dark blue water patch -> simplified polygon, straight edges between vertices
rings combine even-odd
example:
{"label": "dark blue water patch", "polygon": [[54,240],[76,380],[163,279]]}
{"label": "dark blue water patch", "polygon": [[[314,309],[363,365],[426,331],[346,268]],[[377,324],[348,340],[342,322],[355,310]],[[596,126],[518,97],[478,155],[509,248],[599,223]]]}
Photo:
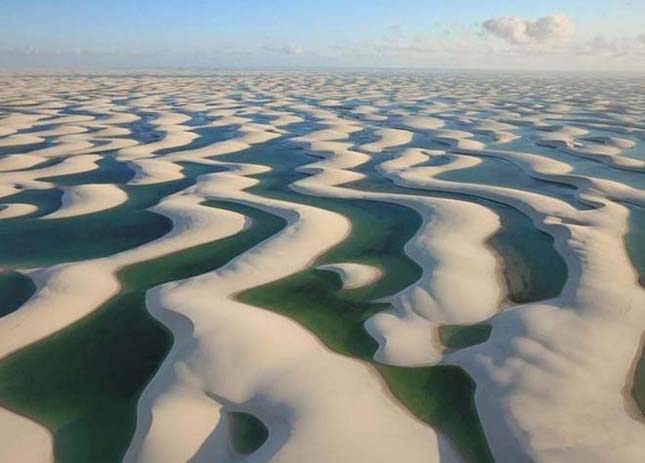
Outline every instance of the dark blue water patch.
{"label": "dark blue water patch", "polygon": [[0,228],[0,236],[2,240],[0,247],[0,261],[3,266],[10,268],[43,266],[108,256],[125,250],[134,248],[162,236],[171,229],[171,222],[160,215],[145,211],[136,212],[111,211],[65,219],[39,220],[27,220],[15,223],[13,227],[4,225]]}
{"label": "dark blue water patch", "polygon": [[432,134],[425,132],[414,132],[411,142],[405,147],[414,148],[438,151],[445,151],[450,149],[453,147],[449,144],[435,139]]}
{"label": "dark blue water patch", "polygon": [[[286,130],[293,136],[300,136],[305,135],[321,128],[315,121],[309,119],[301,122],[296,122],[285,127],[285,131]],[[303,117],[300,114],[299,117]]]}
{"label": "dark blue water patch", "polygon": [[439,155],[435,155],[429,156],[428,160],[417,165],[419,166],[442,166],[450,163],[453,159],[449,155],[445,154],[441,154]]}
{"label": "dark blue water patch", "polygon": [[228,169],[223,166],[218,166],[193,162],[180,162],[176,164],[179,164],[182,168],[182,173],[186,178],[195,180],[201,175],[227,171]]}
{"label": "dark blue water patch", "polygon": [[[83,126],[86,130],[81,134],[86,135],[93,135],[102,131],[106,129],[107,126],[103,125],[104,126],[90,126],[92,127]],[[110,139],[93,138],[91,141],[95,146],[100,146],[108,144],[112,142]]]}
{"label": "dark blue water patch", "polygon": [[59,164],[64,161],[64,158],[50,158],[48,159],[43,159],[43,161],[30,167],[8,171],[4,171],[5,173],[14,172],[26,172],[51,167]]}
{"label": "dark blue water patch", "polygon": [[83,116],[87,116],[91,117],[96,121],[104,120],[110,117],[112,114],[96,112],[89,110],[79,109],[72,107],[66,107],[61,110],[61,114],[68,115]]}
{"label": "dark blue water patch", "polygon": [[5,146],[0,147],[0,156],[15,154],[27,154],[33,151],[42,149],[47,148],[56,144],[51,140],[45,139],[44,141],[33,143],[21,145]]}
{"label": "dark blue water patch", "polygon": [[565,183],[537,179],[528,175],[512,162],[501,158],[472,156],[480,159],[480,163],[476,165],[462,169],[447,171],[439,174],[437,178],[441,180],[480,184],[507,188],[531,192],[565,201],[573,207],[583,211],[592,208],[575,198],[576,188]]}
{"label": "dark blue water patch", "polygon": [[0,271],[0,318],[15,311],[23,305],[36,291],[36,286],[30,278],[18,272],[10,271]]}
{"label": "dark blue water patch", "polygon": [[199,136],[186,145],[175,147],[162,149],[155,152],[159,156],[179,151],[190,150],[202,148],[217,142],[225,141],[234,138],[237,134],[236,128],[237,130],[238,125],[229,125],[231,126],[215,127],[205,127],[192,130],[192,131]]}
{"label": "dark blue water patch", "polygon": [[27,134],[37,132],[53,130],[59,128],[60,124],[45,124],[43,125],[36,125],[28,128],[22,129],[17,132],[19,134]]}
{"label": "dark blue water patch", "polygon": [[263,124],[268,125],[272,125],[272,122],[275,120],[276,116],[268,115],[266,114],[255,113],[251,114],[247,114],[240,117],[246,117],[251,119],[253,123]]}
{"label": "dark blue water patch", "polygon": [[135,113],[142,119],[128,123],[119,126],[128,129],[131,133],[127,137],[143,144],[155,142],[160,140],[164,137],[164,132],[160,131],[157,126],[151,124],[151,121],[155,119],[157,115],[152,113]]}
{"label": "dark blue water patch", "polygon": [[366,144],[377,142],[380,138],[372,128],[366,128],[361,130],[354,132],[349,135],[349,142],[353,144],[354,147],[359,147]]}
{"label": "dark blue water patch", "polygon": [[12,113],[33,114],[40,114],[37,109],[40,103],[32,103],[27,105],[13,106],[0,105],[0,111],[4,111],[7,115]]}
{"label": "dark blue water patch", "polygon": [[61,207],[62,201],[62,191],[57,189],[48,189],[44,190],[25,190],[0,199],[0,203],[8,204],[13,203],[21,203],[32,204],[38,208],[35,212],[17,218],[5,219],[0,222],[0,228],[7,222],[24,220],[39,217],[53,212]]}
{"label": "dark blue water patch", "polygon": [[181,124],[191,127],[196,127],[205,125],[211,123],[213,119],[212,117],[203,112],[186,111],[178,109],[177,112],[184,114],[192,118],[191,119]]}
{"label": "dark blue water patch", "polygon": [[[364,115],[355,113],[353,108],[337,107],[339,108],[334,108],[334,112],[339,116],[344,119],[351,120],[356,120],[360,121],[363,120]],[[370,124],[372,124],[376,121],[369,121]]]}
{"label": "dark blue water patch", "polygon": [[128,197],[128,201],[121,205],[108,210],[74,217],[55,219],[17,219],[0,221],[0,267],[11,268],[37,267],[65,262],[72,262],[107,256],[142,245],[162,236],[172,229],[172,221],[164,216],[145,210],[157,203],[163,198],[185,188],[193,183],[193,179],[182,179],[176,181],[157,184],[128,186],[123,187]]}
{"label": "dark blue water patch", "polygon": [[131,180],[136,172],[125,163],[117,160],[111,156],[106,156],[97,162],[97,168],[90,171],[67,175],[40,178],[41,181],[53,183],[60,186],[67,186],[91,184],[124,184]]}
{"label": "dark blue water patch", "polygon": [[341,102],[340,106],[338,106],[339,109],[348,110],[353,110],[362,105],[368,104],[369,103],[365,100],[355,99],[346,99]]}

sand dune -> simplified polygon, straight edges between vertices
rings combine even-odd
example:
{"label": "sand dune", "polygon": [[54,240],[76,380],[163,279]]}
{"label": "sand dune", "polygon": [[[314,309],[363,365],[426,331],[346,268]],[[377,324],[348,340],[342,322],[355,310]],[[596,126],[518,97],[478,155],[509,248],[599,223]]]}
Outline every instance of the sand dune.
{"label": "sand dune", "polygon": [[[226,462],[232,457],[221,447],[210,454],[203,452],[217,437],[217,428],[213,429],[225,404],[230,402],[264,418],[270,431],[269,440],[259,452],[258,458],[271,456],[280,461],[298,461],[304,451],[312,461],[349,461],[364,458],[374,461],[390,461],[396,455],[403,455],[407,461],[425,461],[439,458],[437,436],[411,418],[383,394],[382,385],[368,367],[328,352],[316,339],[288,319],[233,301],[231,297],[242,290],[289,274],[305,266],[320,252],[342,239],[349,225],[342,216],[314,208],[265,199],[239,190],[255,182],[226,174],[213,174],[203,178],[196,188],[207,195],[254,205],[284,217],[290,223],[284,231],[215,272],[158,288],[149,295],[150,310],[174,331],[176,342],[156,381],[147,389],[140,403],[139,416],[143,418],[125,461],[207,461],[213,458]],[[199,418],[184,421],[182,443],[167,439],[170,429],[177,429],[178,410],[199,408]],[[246,363],[233,369],[225,359],[242,348]],[[267,350],[265,346],[276,336],[290,341],[284,347]],[[385,446],[372,449],[350,443],[379,440]],[[324,222],[326,234],[317,233]],[[283,372],[277,378],[272,372],[277,369]],[[186,365],[179,373],[174,365]],[[346,420],[348,413],[357,419]],[[276,259],[284,265],[274,266]],[[284,432],[290,433],[284,442]]]}
{"label": "sand dune", "polygon": [[17,203],[10,203],[6,204],[0,205],[0,219],[14,218],[33,213],[38,210],[37,206],[31,204]]}
{"label": "sand dune", "polygon": [[[116,272],[134,264],[223,239],[234,239],[259,224],[238,212],[204,204],[208,199],[249,206],[285,220],[285,227],[213,271],[153,288],[146,295],[147,310],[173,333],[174,345],[138,400],[136,429],[123,461],[156,463],[188,461],[441,462],[486,460],[481,455],[466,457],[442,424],[424,425],[393,397],[372,365],[330,351],[316,335],[289,318],[236,300],[240,293],[312,268],[316,259],[345,240],[352,230],[348,217],[323,207],[366,201],[404,206],[420,217],[418,230],[392,230],[412,236],[402,250],[419,270],[418,279],[378,300],[392,306],[358,320],[379,345],[373,357],[383,364],[403,366],[459,365],[474,380],[476,409],[495,462],[644,462],[643,419],[630,392],[634,365],[642,348],[645,304],[639,242],[630,226],[629,210],[645,206],[642,149],[644,140],[642,78],[608,81],[589,77],[582,88],[576,80],[542,76],[501,79],[494,76],[300,72],[284,73],[233,70],[187,76],[139,75],[0,77],[3,113],[0,117],[0,231],[24,224],[76,223],[132,201],[125,191],[155,192],[181,184],[150,210],[171,219],[173,229],[159,239],[100,258],[20,270],[34,281],[37,290],[19,308],[0,317],[0,360],[86,317],[121,290]],[[565,259],[569,274],[560,296],[509,306],[504,270],[523,275],[512,255],[500,256],[490,241],[508,227],[499,205],[529,217],[534,228],[553,238],[555,249]],[[0,461],[53,462],[56,434],[12,411],[0,409]],[[347,259],[316,267],[340,276],[340,294],[355,294],[379,285],[391,270]],[[233,449],[233,413],[252,414],[269,429],[268,439],[247,456]],[[445,325],[465,327],[487,322],[493,328],[488,339],[468,347],[445,349],[438,330]],[[49,205],[38,190],[62,190],[62,205]],[[514,170],[518,179],[496,177],[495,165]],[[262,156],[284,169],[273,177]],[[30,216],[45,207],[57,208],[38,219]],[[550,272],[549,268],[530,268],[528,272]]]}
{"label": "sand dune", "polygon": [[362,264],[352,263],[340,263],[323,265],[316,268],[318,269],[330,271],[338,274],[342,280],[342,289],[354,289],[366,286],[372,284],[380,278],[382,273],[380,269]]}
{"label": "sand dune", "polygon": [[[312,195],[362,199],[373,199],[405,205],[417,211],[425,223],[405,249],[424,269],[423,277],[412,286],[389,299],[395,310],[378,314],[367,322],[366,328],[379,342],[380,346],[375,358],[386,363],[401,365],[414,365],[438,362],[441,358],[437,342],[433,337],[433,328],[442,323],[473,323],[486,319],[496,312],[501,296],[497,274],[497,264],[494,256],[484,245],[485,241],[500,226],[496,216],[484,207],[462,201],[395,194],[364,192],[336,186],[362,178],[351,171],[340,170],[348,164],[334,158],[309,165],[301,170],[315,174],[292,184],[293,189]],[[416,151],[410,151],[419,155],[414,162],[424,162],[428,157]],[[359,158],[352,166],[360,165],[368,159]]]}
{"label": "sand dune", "polygon": [[[539,460],[576,461],[584,457],[598,462],[610,457],[606,447],[595,447],[596,438],[588,430],[611,420],[615,434],[605,434],[607,441],[622,442],[620,450],[612,449],[611,455],[620,454],[621,461],[638,461],[642,449],[635,438],[643,426],[624,411],[625,399],[621,392],[624,377],[619,371],[627,372],[640,338],[641,315],[628,309],[644,297],[643,290],[638,286],[627,257],[622,250],[622,237],[625,232],[626,208],[606,201],[590,192],[586,193],[603,207],[587,211],[577,211],[561,201],[543,196],[515,191],[511,192],[499,187],[446,182],[432,178],[439,167],[409,167],[393,174],[396,181],[420,187],[472,193],[516,206],[531,216],[536,224],[556,236],[560,250],[569,264],[570,278],[561,299],[548,305],[526,306],[499,315],[493,320],[494,332],[500,322],[506,334],[498,338],[494,334],[488,344],[474,348],[471,355],[457,355],[474,374],[479,386],[478,398],[485,394],[486,399],[478,402],[484,423],[491,420],[485,428],[493,447],[501,458],[533,458]],[[503,440],[501,434],[518,425],[523,429],[531,429],[531,444],[522,438],[518,448],[513,448],[508,440],[496,450],[495,444]],[[523,370],[519,377],[544,375],[542,384],[551,381],[560,385],[549,390],[548,395],[543,389],[537,390],[524,381],[510,382],[506,378],[514,376],[516,369]],[[606,327],[606,316],[623,328],[603,334],[604,340],[594,335],[593,347],[587,344],[588,335],[572,334],[576,329],[588,333]],[[605,390],[598,380],[591,385],[581,378],[605,376],[609,362],[615,369]],[[491,368],[499,352],[504,352],[504,359],[511,351],[520,363]],[[605,359],[580,363],[568,356],[573,350],[584,353],[591,359]],[[504,407],[514,419],[512,426],[498,419],[502,415],[498,407]],[[593,419],[585,418],[587,431],[578,423],[594,406]],[[547,431],[558,422],[556,429],[572,431],[554,434]],[[579,400],[584,390],[593,395],[595,399]],[[529,334],[515,335],[510,333],[532,333],[541,340],[537,344]],[[512,412],[516,401],[522,401],[517,413]],[[535,359],[542,352],[541,361],[526,362],[527,358]],[[587,386],[573,386],[576,381],[584,381]],[[512,320],[516,329],[509,329],[507,320]],[[603,243],[601,247],[591,246],[590,242]],[[551,373],[555,361],[558,375]],[[500,397],[499,404],[490,397]],[[610,351],[601,346],[613,345]],[[576,394],[577,399],[572,401],[571,393]]]}
{"label": "sand dune", "polygon": [[55,211],[43,217],[43,219],[57,219],[76,216],[93,213],[109,209],[117,206],[127,201],[127,194],[115,185],[106,184],[104,185],[83,185],[68,187],[64,189],[61,207]]}

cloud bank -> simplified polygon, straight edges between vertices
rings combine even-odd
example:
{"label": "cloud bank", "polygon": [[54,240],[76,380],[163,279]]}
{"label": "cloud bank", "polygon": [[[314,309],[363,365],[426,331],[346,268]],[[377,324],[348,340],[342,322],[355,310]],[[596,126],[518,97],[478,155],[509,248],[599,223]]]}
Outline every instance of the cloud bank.
{"label": "cloud bank", "polygon": [[492,18],[484,21],[482,25],[485,31],[513,45],[552,45],[557,46],[566,44],[571,38],[575,31],[575,24],[565,16],[560,14],[553,14],[533,20],[529,20],[513,16],[507,16]]}

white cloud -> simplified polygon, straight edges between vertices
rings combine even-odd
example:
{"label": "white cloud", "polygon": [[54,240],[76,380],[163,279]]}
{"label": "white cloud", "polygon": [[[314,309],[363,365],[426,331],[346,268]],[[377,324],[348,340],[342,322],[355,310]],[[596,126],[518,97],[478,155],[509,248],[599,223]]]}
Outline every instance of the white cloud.
{"label": "white cloud", "polygon": [[304,48],[297,46],[264,46],[262,50],[272,53],[287,55],[302,55],[304,52]]}
{"label": "white cloud", "polygon": [[500,38],[513,45],[554,45],[556,46],[566,44],[571,38],[575,31],[575,24],[565,16],[560,14],[554,14],[533,20],[528,20],[513,16],[498,17],[489,19],[483,22],[482,26],[488,32]]}

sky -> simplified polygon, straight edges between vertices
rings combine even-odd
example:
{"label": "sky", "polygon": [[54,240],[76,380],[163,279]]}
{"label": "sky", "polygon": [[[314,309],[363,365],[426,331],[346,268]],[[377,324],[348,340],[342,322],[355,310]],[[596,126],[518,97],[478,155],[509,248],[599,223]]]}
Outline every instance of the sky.
{"label": "sky", "polygon": [[444,1],[422,0],[271,0],[211,1],[201,0],[0,0],[0,67],[137,67],[320,66],[559,70],[645,71],[645,0],[515,0],[458,0]]}

